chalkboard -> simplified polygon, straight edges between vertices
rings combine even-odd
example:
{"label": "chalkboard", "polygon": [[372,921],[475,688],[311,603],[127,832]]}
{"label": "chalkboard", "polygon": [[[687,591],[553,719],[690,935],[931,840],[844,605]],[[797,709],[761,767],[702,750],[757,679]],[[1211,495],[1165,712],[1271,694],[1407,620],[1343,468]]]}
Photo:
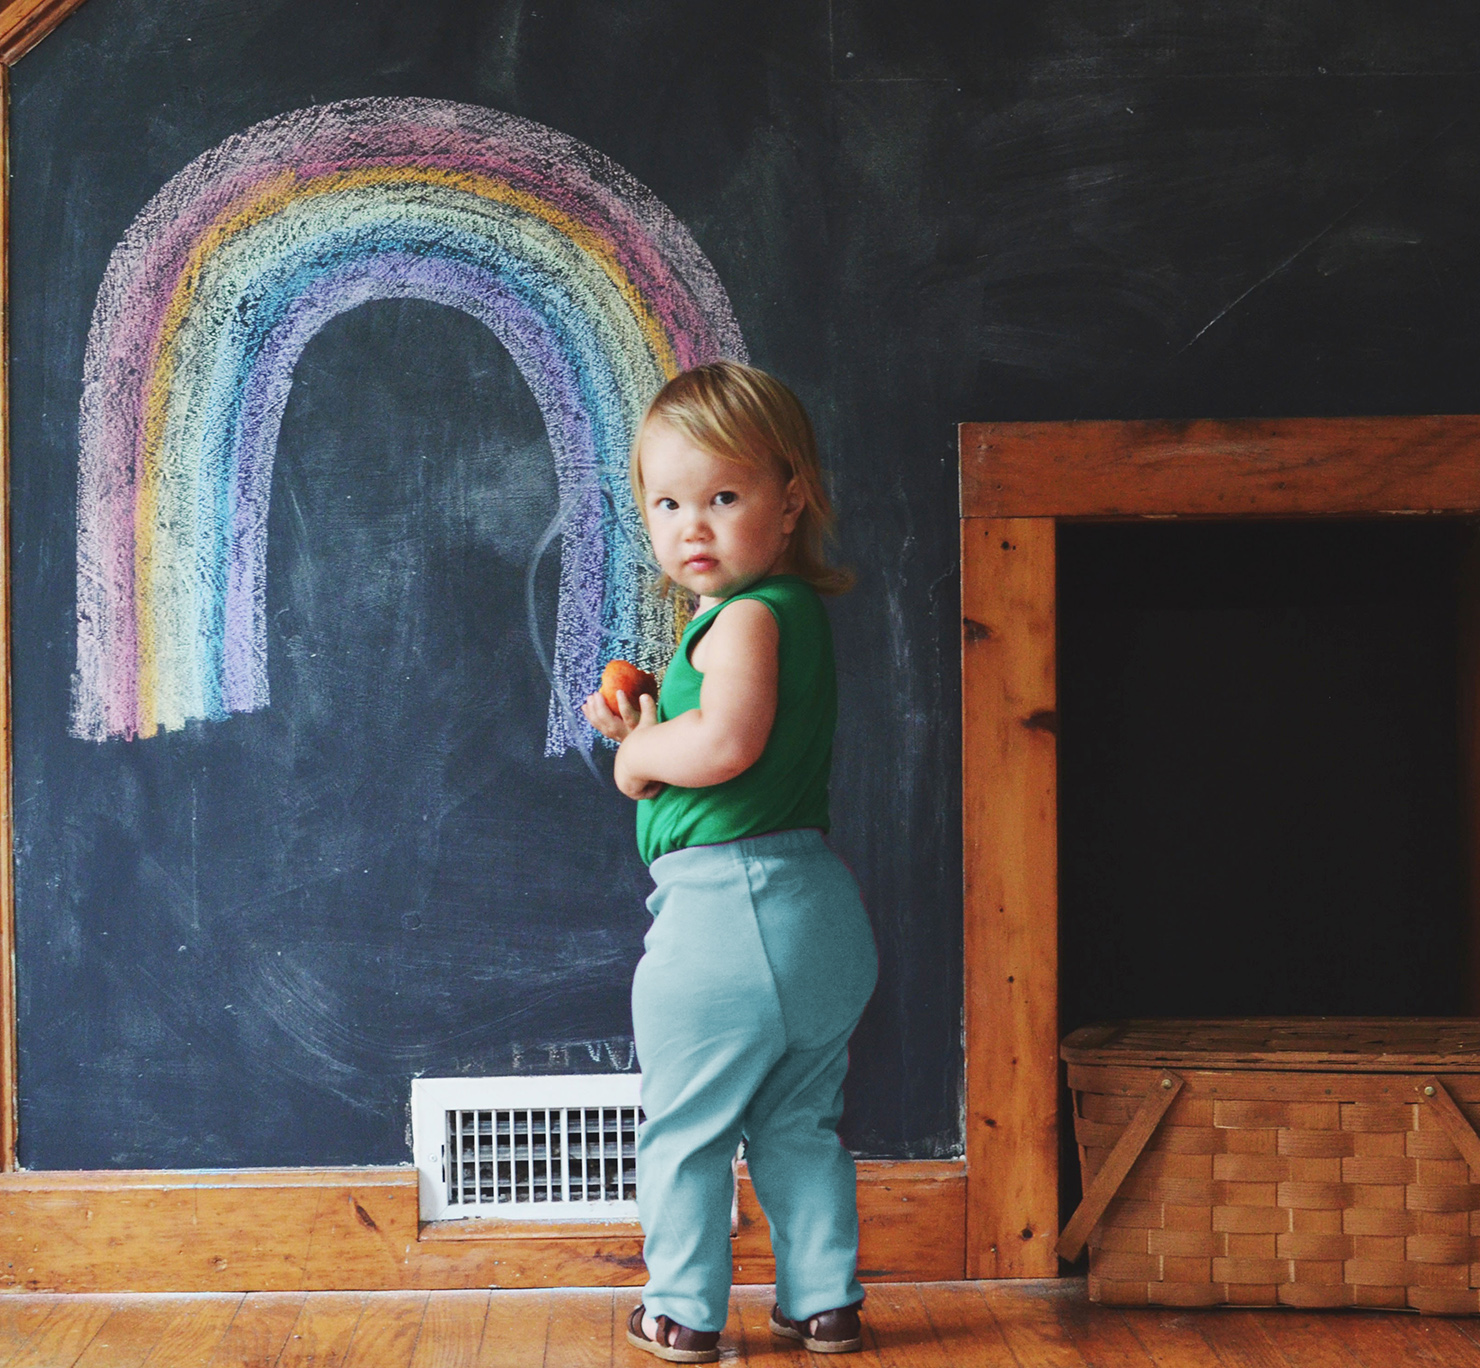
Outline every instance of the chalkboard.
{"label": "chalkboard", "polygon": [[722,286],[749,356],[793,385],[816,418],[859,588],[833,605],[843,700],[834,783],[834,842],[859,875],[882,953],[881,985],[854,1042],[844,1139],[864,1155],[930,1157],[961,1152],[960,846],[955,422],[970,419],[1472,411],[1479,221],[1473,100],[1480,22],[1456,3],[1413,17],[1376,7],[1228,5],[1211,15],[1173,1],[1056,0],[1037,6],[724,4],[285,0],[90,0],[13,71],[12,556],[21,1163],[36,1168],[404,1162],[411,1076],[631,1067],[627,993],[646,918],[628,807],[570,751],[548,757],[550,690],[529,623],[553,642],[561,609],[559,543],[526,575],[561,501],[560,460],[529,371],[478,318],[425,298],[376,299],[323,323],[293,366],[262,524],[264,706],[232,709],[227,689],[162,733],[128,739],[78,712],[78,501],[87,338],[110,259],[150,200],[201,156],[268,119],[351,100],[441,101],[530,122],[610,159],[686,231]]}

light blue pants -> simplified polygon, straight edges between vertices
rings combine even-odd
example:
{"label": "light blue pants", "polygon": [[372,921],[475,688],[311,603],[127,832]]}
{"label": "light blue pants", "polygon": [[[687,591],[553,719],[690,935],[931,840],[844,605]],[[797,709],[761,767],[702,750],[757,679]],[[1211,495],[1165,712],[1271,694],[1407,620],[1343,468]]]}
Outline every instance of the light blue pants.
{"label": "light blue pants", "polygon": [[646,904],[654,916],[632,986],[633,1023],[646,1119],[638,1137],[638,1198],[649,1278],[643,1299],[648,1311],[697,1330],[721,1330],[726,1322],[731,1275],[731,1160],[743,1134],[750,1176],[770,1226],[779,1306],[796,1320],[857,1301],[864,1295],[856,1277],[858,1229],[854,1161],[837,1136],[849,1039],[873,989],[878,967],[872,933],[851,873],[811,829],[780,832],[720,845],[689,847],[660,857],[650,867],[657,886]]}

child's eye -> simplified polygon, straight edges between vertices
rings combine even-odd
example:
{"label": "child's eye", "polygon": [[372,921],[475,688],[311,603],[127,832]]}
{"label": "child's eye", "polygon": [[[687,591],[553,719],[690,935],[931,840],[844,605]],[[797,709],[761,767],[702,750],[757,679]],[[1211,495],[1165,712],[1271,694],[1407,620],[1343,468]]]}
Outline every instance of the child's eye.
{"label": "child's eye", "polygon": [[730,506],[738,500],[738,495],[732,491],[722,491],[714,496],[714,502],[721,506]]}
{"label": "child's eye", "polygon": [[658,508],[664,511],[672,511],[676,509],[678,505],[672,498],[663,497],[657,500],[657,504]]}

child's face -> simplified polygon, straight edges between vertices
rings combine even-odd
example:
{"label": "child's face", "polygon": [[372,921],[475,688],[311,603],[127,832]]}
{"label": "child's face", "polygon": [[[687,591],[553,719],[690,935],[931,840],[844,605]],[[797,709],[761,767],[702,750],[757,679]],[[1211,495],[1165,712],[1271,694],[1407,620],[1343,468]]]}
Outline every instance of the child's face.
{"label": "child's face", "polygon": [[643,512],[658,563],[668,577],[706,600],[720,600],[781,569],[803,504],[795,479],[787,482],[769,465],[752,466],[730,461],[696,447],[677,430],[660,421],[650,421],[643,434],[638,455],[646,500]]}

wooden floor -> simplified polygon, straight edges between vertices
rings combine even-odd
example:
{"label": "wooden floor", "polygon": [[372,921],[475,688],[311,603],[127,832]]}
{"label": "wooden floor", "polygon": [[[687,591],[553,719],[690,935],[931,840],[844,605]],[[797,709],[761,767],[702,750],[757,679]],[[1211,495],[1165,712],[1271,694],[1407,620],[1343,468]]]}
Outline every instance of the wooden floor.
{"label": "wooden floor", "polygon": [[[5,1294],[0,1297],[0,1365],[6,1368],[402,1368],[583,1368],[656,1363],[624,1342],[623,1321],[636,1296],[629,1290],[556,1291],[72,1296]],[[769,1288],[737,1289],[724,1345],[725,1363],[754,1365],[866,1365],[877,1368],[1314,1368],[1480,1368],[1480,1323],[1383,1312],[1209,1311],[1117,1311],[1089,1306],[1082,1280],[1025,1283],[873,1285],[868,1290],[865,1352],[848,1356],[812,1356],[768,1332]]]}

